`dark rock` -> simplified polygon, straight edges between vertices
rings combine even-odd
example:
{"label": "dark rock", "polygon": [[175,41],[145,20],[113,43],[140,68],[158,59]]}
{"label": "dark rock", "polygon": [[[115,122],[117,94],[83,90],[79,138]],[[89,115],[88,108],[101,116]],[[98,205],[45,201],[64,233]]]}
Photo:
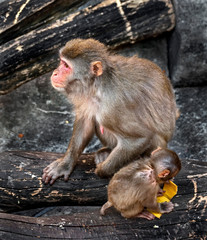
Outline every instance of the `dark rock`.
{"label": "dark rock", "polygon": [[[72,108],[65,98],[51,87],[49,78],[51,74],[47,74],[22,86],[11,93],[6,95],[0,96],[0,151],[11,150],[25,150],[56,152],[65,152],[67,148],[72,132],[73,120]],[[206,142],[207,144],[207,114],[206,105],[207,87],[198,87],[196,88],[190,88],[176,89],[176,94],[178,106],[181,111],[181,115],[177,122],[177,128],[174,137],[168,146],[173,149],[183,158],[191,158],[206,161],[207,151]],[[100,143],[95,137],[86,150],[91,152],[100,147]]]}
{"label": "dark rock", "polygon": [[154,62],[168,75],[168,58],[167,45],[167,41],[165,36],[160,36],[162,37],[152,38],[144,41],[138,42],[132,45],[125,46],[124,48],[118,50],[118,53],[128,57],[135,55],[138,55],[139,57],[148,59]]}
{"label": "dark rock", "polygon": [[[51,72],[26,84],[14,91],[6,95],[0,96],[0,151],[9,150],[30,150],[37,151],[60,152],[65,152],[72,134],[72,129],[74,117],[71,106],[63,95],[58,93],[57,91],[53,89],[50,83],[50,78]],[[95,140],[94,139],[87,149],[89,150],[93,149],[97,149]]]}
{"label": "dark rock", "polygon": [[174,3],[176,15],[176,27],[174,31],[169,42],[169,62],[171,79],[175,87],[176,86],[199,86],[207,84],[207,30],[207,4],[206,0],[174,0]]}
{"label": "dark rock", "polygon": [[0,111],[1,113],[0,128],[3,132],[0,139],[1,143],[0,148],[1,151],[10,149],[35,150],[39,149],[39,151],[56,151],[58,152],[66,150],[66,142],[68,141],[71,135],[72,120],[71,107],[64,98],[53,90],[50,84],[50,74],[48,74],[26,84],[9,94],[0,97]]}
{"label": "dark rock", "polygon": [[196,159],[203,161],[207,161],[207,103],[206,99],[207,93],[207,87],[200,87],[192,88],[188,87],[175,90],[177,100],[177,104],[180,109],[181,115],[177,121],[177,125],[174,137],[170,142],[169,147],[173,149],[178,153],[181,158]]}

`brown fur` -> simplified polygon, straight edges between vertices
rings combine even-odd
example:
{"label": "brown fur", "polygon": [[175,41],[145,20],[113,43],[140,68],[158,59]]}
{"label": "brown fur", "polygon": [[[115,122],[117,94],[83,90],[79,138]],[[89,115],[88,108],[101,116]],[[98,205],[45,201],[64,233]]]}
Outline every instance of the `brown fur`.
{"label": "brown fur", "polygon": [[[161,69],[155,64],[148,60],[135,57],[128,58],[110,53],[104,45],[98,41],[93,39],[75,39],[68,42],[65,47],[60,50],[60,56],[72,69],[72,73],[60,81],[65,83],[66,87],[56,89],[64,93],[73,104],[76,115],[73,134],[67,152],[62,160],[64,164],[59,161],[50,165],[44,170],[43,181],[52,183],[60,176],[64,175],[67,180],[74,167],[79,156],[92,137],[94,133],[99,137],[103,145],[111,149],[111,153],[97,165],[96,173],[100,176],[111,176],[124,165],[132,160],[139,155],[144,154],[148,155],[159,146],[166,147],[168,142],[171,138],[175,127],[176,115],[177,110],[173,90],[170,82]],[[103,135],[100,130],[101,125],[104,129]],[[68,167],[63,169],[62,164]],[[95,65],[98,61],[99,65]]]}
{"label": "brown fur", "polygon": [[[135,161],[131,163],[125,167],[121,168],[113,177],[110,182],[108,186],[108,202],[102,206],[100,213],[104,215],[107,208],[114,206],[123,216],[127,218],[136,217],[142,217],[146,218],[150,220],[153,219],[152,215],[148,212],[142,213],[145,207],[162,213],[172,211],[172,203],[164,204],[164,209],[162,204],[157,203],[157,195],[160,194],[160,184],[170,179],[176,175],[180,171],[181,167],[181,163],[176,153],[167,149],[159,149],[149,158],[144,159]],[[166,169],[170,172],[162,178],[158,176],[161,173],[165,172]]]}

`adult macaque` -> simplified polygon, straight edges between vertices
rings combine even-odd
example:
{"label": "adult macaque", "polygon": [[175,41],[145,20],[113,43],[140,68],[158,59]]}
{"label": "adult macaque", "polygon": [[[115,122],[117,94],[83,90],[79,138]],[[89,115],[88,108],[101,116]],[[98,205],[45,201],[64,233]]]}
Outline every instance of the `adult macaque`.
{"label": "adult macaque", "polygon": [[108,201],[102,207],[100,212],[103,216],[107,208],[114,206],[117,210],[121,212],[122,216],[127,218],[138,217],[145,218],[149,220],[153,220],[155,216],[151,213],[144,209],[145,208],[158,212],[163,213],[167,213],[173,210],[173,205],[171,202],[157,203],[157,196],[162,193],[162,189],[160,188],[160,184],[165,182],[173,178],[180,171],[181,167],[181,163],[179,158],[176,153],[170,150],[166,149],[160,149],[160,148],[151,153],[151,158],[142,159],[135,161],[131,163],[125,167],[121,168],[117,173],[115,173],[108,186]]}
{"label": "adult macaque", "polygon": [[[174,130],[177,110],[173,90],[169,80],[158,66],[148,60],[135,57],[128,58],[110,53],[107,49],[105,45],[93,39],[74,39],[66,44],[60,51],[60,65],[53,73],[51,78],[52,86],[59,91],[65,93],[68,99],[74,106],[76,117],[73,130],[73,134],[68,148],[63,158],[56,160],[44,169],[43,178],[43,182],[53,184],[58,177],[64,176],[64,180],[68,180],[69,176],[75,167],[77,159],[91,139],[95,133],[106,148],[101,151],[101,158],[98,151],[96,174],[102,177],[112,176],[116,172],[123,166],[142,154],[149,154],[159,146],[165,147],[172,136]],[[102,159],[104,155],[107,159]]]}

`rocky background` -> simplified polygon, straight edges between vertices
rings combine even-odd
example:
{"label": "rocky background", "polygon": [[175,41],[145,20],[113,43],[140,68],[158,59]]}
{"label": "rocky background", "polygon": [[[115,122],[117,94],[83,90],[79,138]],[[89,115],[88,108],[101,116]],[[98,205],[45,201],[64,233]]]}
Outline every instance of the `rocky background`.
{"label": "rocky background", "polygon": [[[150,59],[159,65],[166,73],[170,78],[174,87],[178,106],[181,112],[181,115],[177,122],[177,127],[173,138],[169,144],[169,147],[177,152],[182,159],[194,159],[203,161],[207,161],[207,70],[207,0],[173,0],[176,17],[176,26],[172,31],[161,34],[155,38],[150,38],[130,44],[126,44],[114,49],[117,52],[126,56],[130,56],[137,54],[141,57]],[[53,89],[50,84],[50,79],[51,71],[28,82],[9,93],[0,96],[0,151],[15,150],[54,152],[65,152],[67,148],[72,131],[73,121],[73,115],[72,108],[65,98]],[[94,151],[100,147],[99,142],[95,137],[85,151]],[[6,1],[0,0],[0,9]],[[1,19],[5,19],[3,15],[0,15]],[[1,53],[0,60],[4,60]]]}

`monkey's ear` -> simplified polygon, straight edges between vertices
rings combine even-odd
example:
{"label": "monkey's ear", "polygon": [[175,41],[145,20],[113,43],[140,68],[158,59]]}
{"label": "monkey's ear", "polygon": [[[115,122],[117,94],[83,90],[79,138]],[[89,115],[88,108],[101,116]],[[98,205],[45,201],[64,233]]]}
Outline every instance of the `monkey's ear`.
{"label": "monkey's ear", "polygon": [[96,62],[92,62],[91,67],[91,69],[95,76],[101,76],[103,74],[103,70],[102,63],[101,61],[94,61]]}
{"label": "monkey's ear", "polygon": [[154,150],[151,154],[151,157],[153,155],[158,151],[162,149],[163,148],[159,147],[158,148]]}
{"label": "monkey's ear", "polygon": [[166,169],[164,170],[158,174],[159,179],[160,178],[164,178],[166,177],[170,174],[170,170]]}

